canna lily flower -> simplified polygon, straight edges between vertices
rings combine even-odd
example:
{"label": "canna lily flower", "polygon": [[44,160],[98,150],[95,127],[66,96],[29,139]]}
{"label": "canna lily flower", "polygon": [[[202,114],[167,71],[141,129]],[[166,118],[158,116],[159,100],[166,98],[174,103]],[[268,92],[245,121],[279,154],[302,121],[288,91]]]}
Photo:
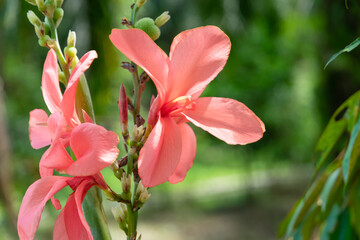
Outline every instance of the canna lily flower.
{"label": "canna lily flower", "polygon": [[[69,197],[64,208],[60,212],[54,226],[53,235],[53,240],[64,239],[73,239],[92,240],[93,238],[89,226],[84,217],[82,207],[82,202],[88,190],[93,186],[97,186],[106,190],[107,187],[101,174],[99,173],[96,178],[92,176],[90,177],[78,177],[48,176],[40,179],[33,183],[28,189],[24,197],[20,210],[18,218],[18,232],[20,240],[33,240],[39,224],[43,210],[47,201],[51,198],[58,192],[66,186],[70,186],[74,192]],[[61,205],[58,201],[54,206],[57,210],[61,209]]]}
{"label": "canna lily flower", "polygon": [[[97,56],[96,51],[91,51],[83,56],[73,70],[63,96],[59,84],[57,56],[55,52],[52,48],[48,53],[44,66],[42,80],[42,91],[45,102],[51,114],[49,118],[45,111],[41,109],[36,109],[30,112],[29,131],[29,135],[32,147],[36,149],[51,145],[49,149],[44,154],[40,162],[40,173],[42,177],[47,176],[52,174],[52,171],[44,167],[47,158],[51,156],[54,151],[54,147],[60,144],[65,148],[69,146],[69,141],[72,130],[81,124],[79,117],[76,111],[75,104],[76,91],[80,76],[89,68],[92,62]],[[83,110],[83,117],[86,122],[92,122],[91,118]]]}
{"label": "canna lily flower", "polygon": [[192,129],[185,123],[190,122],[229,144],[246,144],[257,141],[262,137],[265,130],[264,125],[260,119],[248,108],[244,104],[232,99],[212,97],[199,97],[206,87],[217,75],[223,68],[228,58],[230,50],[230,40],[220,29],[214,26],[207,26],[185,31],[176,36],[172,43],[169,56],[164,53],[144,32],[138,29],[130,29],[124,30],[114,29],[109,37],[117,48],[132,61],[141,67],[152,79],[158,91],[158,96],[151,104],[147,126],[153,128],[140,153],[138,161],[139,174],[144,186],[152,187],[165,182],[176,183],[183,181],[187,172],[192,166],[196,151],[196,138]]}
{"label": "canna lily flower", "polygon": [[108,131],[103,127],[90,123],[83,123],[72,130],[69,139],[69,144],[74,154],[76,161],[72,159],[61,142],[59,141],[53,146],[53,153],[49,156],[44,164],[45,168],[51,170],[55,169],[75,177],[52,176],[52,173],[41,178],[30,186],[25,195],[21,206],[18,218],[18,233],[21,240],[33,239],[36,231],[38,227],[42,212],[47,201],[51,199],[53,206],[58,210],[62,208],[59,202],[53,196],[64,187],[70,186],[74,192],[69,197],[65,206],[60,213],[55,224],[53,239],[93,239],[89,227],[84,218],[81,204],[88,190],[93,186],[97,186],[103,189],[107,189],[108,187],[100,172],[104,168],[112,164],[117,158],[119,152],[117,145],[119,141],[118,137],[114,132]]}

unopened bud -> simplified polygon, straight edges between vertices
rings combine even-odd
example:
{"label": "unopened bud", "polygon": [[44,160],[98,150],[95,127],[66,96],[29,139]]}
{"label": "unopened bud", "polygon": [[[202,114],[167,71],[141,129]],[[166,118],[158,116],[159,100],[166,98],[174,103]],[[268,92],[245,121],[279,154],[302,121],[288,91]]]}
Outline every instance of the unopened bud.
{"label": "unopened bud", "polygon": [[[112,208],[112,212],[114,217],[118,223],[123,222],[127,221],[126,220],[126,216],[122,207],[121,206],[121,205],[126,205],[122,203],[120,203],[120,206],[115,206],[115,207]],[[126,206],[125,207],[126,209]]]}
{"label": "unopened bud", "polygon": [[36,1],[34,0],[27,0],[25,1],[32,5],[36,6]]}
{"label": "unopened bud", "polygon": [[68,35],[67,42],[67,46],[70,47],[75,47],[76,43],[76,34],[75,32],[70,30]]}
{"label": "unopened bud", "polygon": [[71,63],[74,58],[75,58],[77,53],[77,49],[74,47],[65,47],[64,51],[65,55],[66,62],[69,64]]}
{"label": "unopened bud", "polygon": [[56,46],[56,40],[52,39],[48,39],[46,42],[47,47],[51,48],[55,48]]}
{"label": "unopened bud", "polygon": [[145,191],[141,193],[138,200],[139,200],[139,202],[143,204],[147,202],[146,201],[150,198],[151,194],[150,194],[146,191]]}
{"label": "unopened bud", "polygon": [[160,16],[155,19],[155,25],[159,27],[163,26],[170,18],[169,11],[164,11],[166,12],[163,12]]}
{"label": "unopened bud", "polygon": [[44,36],[39,38],[38,42],[40,46],[45,47],[47,46],[47,41],[50,40],[50,37],[47,35]]}
{"label": "unopened bud", "polygon": [[58,74],[59,78],[59,82],[64,83],[62,84],[66,85],[66,80],[64,72],[61,71],[60,70]]}
{"label": "unopened bud", "polygon": [[38,27],[40,28],[41,26],[41,21],[34,12],[30,10],[30,11],[27,12],[27,16],[29,21],[33,26]]}
{"label": "unopened bud", "polygon": [[122,135],[124,136],[128,136],[128,105],[126,92],[125,88],[123,84],[121,84],[119,96],[119,103],[118,101],[119,108],[120,120]]}
{"label": "unopened bud", "polygon": [[145,130],[145,129],[143,125],[139,126],[139,127],[135,125],[133,128],[133,140],[137,142],[141,140],[144,134]]}
{"label": "unopened bud", "polygon": [[146,2],[146,0],[137,0],[136,3],[138,8],[142,7]]}
{"label": "unopened bud", "polygon": [[142,192],[147,191],[145,187],[143,185],[141,181],[140,181],[137,188],[136,193],[136,197],[138,198]]}
{"label": "unopened bud", "polygon": [[129,175],[124,172],[122,178],[121,177],[122,188],[124,193],[129,193],[131,188],[131,175]]}
{"label": "unopened bud", "polygon": [[146,17],[141,19],[135,23],[135,28],[141,29],[142,30],[154,41],[159,38],[160,34],[160,30],[158,26],[155,25],[154,20],[148,17]]}
{"label": "unopened bud", "polygon": [[63,2],[63,0],[57,0],[56,3],[57,7],[60,8],[62,6]]}
{"label": "unopened bud", "polygon": [[55,26],[58,27],[62,20],[64,15],[64,10],[61,8],[56,8],[54,12],[53,18],[55,22]]}
{"label": "unopened bud", "polygon": [[46,11],[45,10],[45,5],[44,0],[35,0],[36,4],[37,5],[39,10],[42,12]]}
{"label": "unopened bud", "polygon": [[56,1],[54,0],[46,0],[45,5],[45,9],[44,13],[49,19],[53,19],[54,18],[54,14],[56,6]]}

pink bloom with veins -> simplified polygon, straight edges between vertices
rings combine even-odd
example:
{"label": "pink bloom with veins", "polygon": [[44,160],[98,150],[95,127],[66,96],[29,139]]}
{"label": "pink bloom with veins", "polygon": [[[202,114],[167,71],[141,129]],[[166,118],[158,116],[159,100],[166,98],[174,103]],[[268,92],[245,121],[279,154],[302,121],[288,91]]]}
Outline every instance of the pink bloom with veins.
{"label": "pink bloom with veins", "polygon": [[[90,66],[92,62],[97,56],[96,51],[90,51],[83,56],[73,70],[69,79],[64,95],[62,95],[59,83],[58,72],[58,65],[55,51],[51,49],[48,53],[44,66],[42,80],[42,91],[45,102],[51,114],[49,118],[45,111],[41,109],[36,109],[30,112],[29,131],[31,146],[36,149],[51,145],[49,149],[44,154],[40,162],[40,173],[42,177],[52,175],[52,170],[45,167],[47,160],[47,158],[56,153],[60,147],[64,149],[69,146],[69,141],[72,130],[81,124],[79,117],[77,114],[75,104],[76,90],[80,77]],[[91,118],[83,111],[85,121],[92,122]]]}
{"label": "pink bloom with veins", "polygon": [[110,39],[117,48],[132,61],[141,67],[152,79],[158,91],[158,96],[151,105],[148,122],[153,129],[140,152],[138,163],[139,172],[143,185],[147,187],[152,187],[165,182],[176,183],[182,181],[185,177],[187,172],[192,166],[196,151],[196,139],[192,129],[185,123],[190,122],[229,144],[245,144],[257,141],[262,137],[265,130],[263,123],[252,111],[243,104],[233,99],[210,97],[199,98],[204,89],[217,75],[223,68],[228,58],[231,44],[229,38],[218,28],[214,26],[207,26],[185,31],[176,36],[172,43],[169,56],[164,53],[143,31],[136,29],[120,30],[115,28],[110,35]]}

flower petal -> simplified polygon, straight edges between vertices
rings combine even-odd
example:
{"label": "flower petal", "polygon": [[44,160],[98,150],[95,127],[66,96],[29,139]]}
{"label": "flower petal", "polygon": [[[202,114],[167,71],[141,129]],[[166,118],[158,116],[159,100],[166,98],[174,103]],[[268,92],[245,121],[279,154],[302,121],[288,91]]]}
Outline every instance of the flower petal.
{"label": "flower petal", "polygon": [[[40,161],[40,171],[42,168],[53,169],[54,169],[58,171],[62,171],[66,169],[74,163],[74,162],[67,152],[65,147],[61,141],[55,141],[51,146],[44,154]],[[44,177],[44,173],[43,175],[41,171],[41,177]]]}
{"label": "flower petal", "polygon": [[257,141],[263,136],[264,126],[260,119],[248,108],[244,104],[232,99],[222,98],[207,97],[205,98],[200,98],[195,100],[195,110],[184,110],[183,114],[184,114],[186,118],[197,126],[229,144],[239,144],[243,145],[249,143]]}
{"label": "flower petal", "polygon": [[181,134],[182,146],[181,155],[180,160],[175,170],[169,178],[169,182],[173,184],[183,181],[186,176],[188,170],[192,167],[194,158],[195,158],[196,152],[196,137],[191,127],[189,126],[185,123],[178,124],[178,126]]}
{"label": "flower petal", "polygon": [[176,168],[180,159],[181,151],[181,137],[179,129],[174,120],[169,117],[165,118],[159,118],[159,119],[140,152],[140,155],[138,160],[139,174],[142,182],[145,187],[152,187],[158,185],[167,181]]}
{"label": "flower petal", "polygon": [[166,99],[171,100],[180,96],[188,95],[196,98],[201,95],[204,89],[217,75],[223,68],[227,61],[230,50],[231,43],[226,34],[217,27],[213,26],[206,26],[182,32],[175,38],[172,44],[169,56],[171,64],[171,82],[169,78],[169,82],[173,85],[166,89],[168,98]]}
{"label": "flower petal", "polygon": [[118,136],[112,131],[108,131],[101,126],[90,123],[84,123],[74,128],[71,134],[70,143],[71,149],[72,149],[77,160],[70,165],[66,170],[67,174],[75,176],[86,176],[93,175],[100,171],[104,168],[112,164],[116,159],[118,155],[119,151],[117,147],[119,140]]}
{"label": "flower petal", "polygon": [[56,176],[51,176],[39,179],[30,186],[26,192],[21,205],[18,218],[18,233],[21,240],[33,239],[36,231],[38,227],[43,210],[47,201],[56,194],[56,193],[67,185],[66,181],[71,178],[68,177]]}
{"label": "flower petal", "polygon": [[58,66],[57,59],[55,51],[52,48],[48,53],[45,62],[43,70],[42,81],[42,89],[43,97],[47,106],[51,113],[55,112],[60,111],[61,107],[62,95],[59,84],[58,71]]}
{"label": "flower petal", "polygon": [[88,190],[94,185],[93,181],[84,180],[79,185],[74,193],[70,195],[65,206],[59,215],[56,221],[53,234],[53,239],[64,239],[75,240],[79,239],[84,240],[91,240],[93,239],[90,228],[85,219],[83,214],[82,207],[82,203],[85,196]]}
{"label": "flower petal", "polygon": [[137,29],[129,29],[123,30],[117,29],[113,29],[111,34],[110,39],[115,46],[126,56],[132,61],[141,67],[151,78],[155,84],[159,95],[162,100],[164,95],[164,86],[166,83],[169,70],[168,65],[169,60],[167,56],[154,42],[144,31]]}
{"label": "flower petal", "polygon": [[30,112],[29,129],[29,136],[31,145],[34,149],[38,149],[47,146],[51,144],[51,133],[49,128],[47,124],[48,120],[48,116],[46,112],[44,110],[40,109],[36,109]]}
{"label": "flower petal", "polygon": [[[96,51],[89,51],[81,58],[75,67],[69,79],[69,81],[66,89],[64,93],[63,99],[61,103],[61,109],[65,116],[68,121],[72,118],[76,121],[79,122],[78,117],[76,113],[75,107],[75,103],[76,91],[79,80],[82,74],[88,69],[95,58],[97,58],[97,54]],[[73,125],[70,123],[69,121],[69,125]]]}

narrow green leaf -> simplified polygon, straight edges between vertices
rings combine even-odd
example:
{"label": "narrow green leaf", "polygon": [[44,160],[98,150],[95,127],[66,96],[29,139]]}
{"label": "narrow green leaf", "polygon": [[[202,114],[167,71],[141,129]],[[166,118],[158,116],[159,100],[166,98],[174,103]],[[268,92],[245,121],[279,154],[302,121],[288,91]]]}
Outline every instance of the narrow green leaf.
{"label": "narrow green leaf", "polygon": [[96,187],[92,187],[88,192],[85,197],[82,205],[85,217],[86,220],[90,227],[94,240],[111,240],[111,236],[107,224],[106,219],[102,205],[102,200],[101,191]]}
{"label": "narrow green leaf", "polygon": [[342,166],[343,170],[343,176],[346,184],[349,178],[349,173],[351,169],[350,168],[350,161],[353,150],[354,145],[358,136],[358,135],[360,128],[360,119],[359,117],[351,133],[350,140],[350,141],[346,150]]}
{"label": "narrow green leaf", "polygon": [[356,48],[360,43],[360,38],[358,38],[355,40],[343,49],[332,56],[328,62],[326,64],[324,68],[324,69],[337,57],[341,54],[345,52],[349,52]]}
{"label": "narrow green leaf", "polygon": [[328,199],[329,196],[332,190],[334,185],[335,185],[336,181],[338,178],[340,172],[340,168],[338,168],[331,174],[326,182],[322,191],[320,195],[321,203],[321,210],[324,211],[325,211]]}
{"label": "narrow green leaf", "polygon": [[332,209],[325,222],[325,225],[323,231],[322,231],[320,240],[328,240],[330,236],[330,232],[331,234],[334,230],[337,223],[338,216],[340,211],[339,207],[336,203],[332,208]]}
{"label": "narrow green leaf", "polygon": [[350,190],[350,202],[349,207],[350,217],[351,223],[355,230],[357,234],[358,238],[360,238],[360,193],[360,189],[359,178]]}

